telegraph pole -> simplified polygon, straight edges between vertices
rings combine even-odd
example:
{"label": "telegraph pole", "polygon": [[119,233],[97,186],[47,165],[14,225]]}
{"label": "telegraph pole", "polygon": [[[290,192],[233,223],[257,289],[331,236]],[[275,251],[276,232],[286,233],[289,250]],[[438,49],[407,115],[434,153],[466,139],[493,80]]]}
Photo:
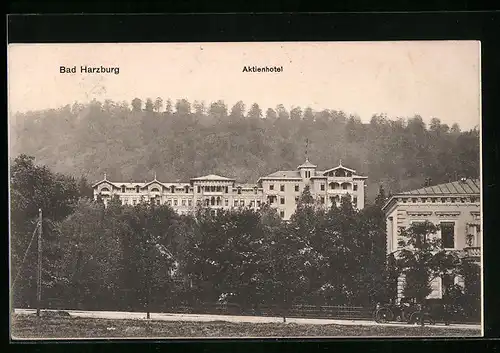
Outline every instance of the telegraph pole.
{"label": "telegraph pole", "polygon": [[41,302],[41,298],[42,276],[42,209],[39,209],[39,216],[38,239],[38,260],[37,283],[37,309],[36,314],[38,318],[40,316]]}

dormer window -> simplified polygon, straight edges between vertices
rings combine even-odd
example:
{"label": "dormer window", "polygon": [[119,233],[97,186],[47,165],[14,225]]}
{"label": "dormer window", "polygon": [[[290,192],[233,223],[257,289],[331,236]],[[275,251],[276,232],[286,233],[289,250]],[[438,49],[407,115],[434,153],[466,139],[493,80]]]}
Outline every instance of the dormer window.
{"label": "dormer window", "polygon": [[175,186],[171,185],[173,186],[170,186],[170,191],[171,193],[175,193]]}
{"label": "dormer window", "polygon": [[185,186],[185,193],[189,193],[189,186]]}
{"label": "dormer window", "polygon": [[139,193],[140,191],[140,186],[136,186],[136,193]]}
{"label": "dormer window", "polygon": [[239,194],[241,194],[241,187],[238,187],[237,192]]}
{"label": "dormer window", "polygon": [[126,192],[126,187],[125,186],[121,186],[121,192],[124,193]]}

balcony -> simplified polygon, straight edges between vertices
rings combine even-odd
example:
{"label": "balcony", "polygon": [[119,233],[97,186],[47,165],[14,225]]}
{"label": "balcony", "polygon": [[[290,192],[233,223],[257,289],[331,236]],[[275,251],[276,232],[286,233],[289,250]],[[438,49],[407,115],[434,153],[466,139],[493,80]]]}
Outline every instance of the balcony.
{"label": "balcony", "polygon": [[481,256],[481,247],[465,247],[464,250],[465,256],[469,258],[475,258],[479,259]]}
{"label": "balcony", "polygon": [[355,190],[354,192],[352,188],[346,189],[330,189],[330,187],[327,191],[328,194],[335,195],[341,195],[349,193],[351,194],[356,192]]}
{"label": "balcony", "polygon": [[224,192],[226,191],[202,191],[201,193],[197,193],[197,195],[202,196],[216,196],[229,195]]}
{"label": "balcony", "polygon": [[348,177],[349,176],[329,176],[327,177],[328,183],[333,182],[352,182],[353,178],[352,176]]}

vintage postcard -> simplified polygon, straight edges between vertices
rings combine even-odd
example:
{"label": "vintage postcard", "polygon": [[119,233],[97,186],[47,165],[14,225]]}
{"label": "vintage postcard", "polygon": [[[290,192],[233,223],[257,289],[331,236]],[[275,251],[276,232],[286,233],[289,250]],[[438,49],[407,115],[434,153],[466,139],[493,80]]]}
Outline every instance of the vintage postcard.
{"label": "vintage postcard", "polygon": [[480,41],[402,41],[398,42],[305,42],[50,44],[9,44],[8,63],[11,336],[13,340],[50,339],[157,338],[374,337],[482,337],[482,230]]}

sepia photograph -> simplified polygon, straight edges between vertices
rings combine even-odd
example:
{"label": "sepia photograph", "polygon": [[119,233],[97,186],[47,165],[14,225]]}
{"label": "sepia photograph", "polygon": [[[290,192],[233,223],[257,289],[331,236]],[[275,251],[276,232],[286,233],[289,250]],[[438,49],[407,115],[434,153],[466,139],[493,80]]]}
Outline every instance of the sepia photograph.
{"label": "sepia photograph", "polygon": [[11,340],[278,338],[483,337],[483,296],[481,134],[481,43],[477,41],[362,41],[352,42],[83,43],[59,44],[9,44],[7,49],[9,197],[10,331]]}

